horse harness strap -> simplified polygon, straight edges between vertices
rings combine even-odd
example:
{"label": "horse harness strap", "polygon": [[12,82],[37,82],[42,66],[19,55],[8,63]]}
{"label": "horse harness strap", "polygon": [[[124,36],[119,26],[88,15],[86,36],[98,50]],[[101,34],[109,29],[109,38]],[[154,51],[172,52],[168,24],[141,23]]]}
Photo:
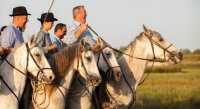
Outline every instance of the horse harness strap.
{"label": "horse harness strap", "polygon": [[[60,92],[66,102],[66,99],[64,95],[64,94],[59,87],[58,85],[57,88]],[[61,86],[60,83],[59,85]]]}
{"label": "horse harness strap", "polygon": [[[168,47],[169,48],[173,45],[171,44],[166,48],[163,47],[159,44],[154,41],[151,36],[147,36],[145,35],[149,40],[151,44],[153,55],[155,60],[156,58],[154,48],[153,43],[157,45],[159,47],[163,49],[164,55],[164,60],[167,61],[169,60],[166,60],[166,54],[165,56],[166,51],[172,55],[172,53],[168,51]],[[149,72],[145,78],[140,82],[139,82],[138,86],[142,84],[147,78],[150,74],[151,72]],[[154,64],[155,61],[153,61],[151,68],[151,70],[149,71],[152,71]]]}
{"label": "horse harness strap", "polygon": [[20,100],[19,99],[12,89],[10,87],[5,81],[1,75],[0,74],[0,78],[2,81],[6,86],[13,94],[14,95],[18,102],[19,105]]}
{"label": "horse harness strap", "polygon": [[[29,49],[28,45],[26,42],[27,54],[28,52],[27,57],[26,70],[27,73],[28,71],[28,67],[29,55],[29,53],[32,58],[34,62],[39,69],[39,70],[37,74],[37,79],[40,71],[41,71],[43,75],[44,74],[43,70],[48,69],[52,69],[50,68],[43,68],[41,69],[39,65],[37,63]],[[35,81],[39,81],[38,80],[25,74],[25,73],[17,68],[13,65],[5,58],[5,61],[12,67],[25,76],[30,79]]]}
{"label": "horse harness strap", "polygon": [[[39,70],[37,74],[37,79],[38,79],[39,73],[40,71],[42,73],[42,77],[44,77],[44,71],[42,70],[50,69],[51,71],[51,68],[41,68],[38,64],[30,51],[29,46],[28,48],[28,43],[26,43],[27,53],[28,51],[27,60],[27,64],[26,68],[28,72],[27,66],[28,68],[28,63],[29,55],[28,57],[29,53],[31,57],[38,68]],[[38,80],[37,80],[37,81],[38,81]]]}
{"label": "horse harness strap", "polygon": [[[113,73],[113,68],[118,67],[120,66],[115,66],[111,67],[107,60],[105,55],[104,55],[103,51],[101,51],[98,56],[97,62],[97,66],[99,66],[100,55],[102,54],[102,56],[106,63],[108,67],[108,68],[105,73],[106,73],[105,77],[106,76],[104,81],[110,81]],[[98,69],[104,72],[101,68],[98,67]],[[106,47],[110,47],[108,46],[104,46],[104,48]],[[111,70],[112,73],[110,73]]]}
{"label": "horse harness strap", "polygon": [[[125,81],[130,89],[132,94],[132,98],[133,98],[131,102],[131,104],[130,102],[127,109],[131,109],[131,107],[134,103],[136,100],[136,93],[135,95],[132,89],[130,84],[124,74],[122,70],[122,76],[124,77]],[[135,92],[136,92],[136,91],[135,90]]]}
{"label": "horse harness strap", "polygon": [[[34,58],[30,51],[29,46],[28,48],[28,43],[26,43],[27,54],[28,52],[27,56],[26,71],[27,73],[28,71],[28,67],[27,69],[28,65],[29,55],[29,53],[35,63],[39,69],[40,69],[38,73],[40,72],[40,71],[44,73],[43,70],[44,69],[52,69],[50,68],[45,68],[41,69]],[[38,79],[36,79],[25,74],[24,72],[17,68],[13,65],[5,58],[5,60],[8,64],[9,65],[22,74],[28,78],[35,81],[38,81]],[[5,81],[1,75],[0,78],[9,90],[11,91],[18,101],[19,102],[20,101],[16,94],[14,92],[10,87]]]}

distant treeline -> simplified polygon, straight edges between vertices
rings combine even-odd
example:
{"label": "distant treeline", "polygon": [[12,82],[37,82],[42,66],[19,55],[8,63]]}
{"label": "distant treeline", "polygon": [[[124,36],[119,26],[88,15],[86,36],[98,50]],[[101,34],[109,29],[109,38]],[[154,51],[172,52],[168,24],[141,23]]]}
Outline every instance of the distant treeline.
{"label": "distant treeline", "polygon": [[186,54],[200,54],[200,48],[197,49],[193,51],[193,52],[188,49],[183,49],[183,53]]}
{"label": "distant treeline", "polygon": [[[200,48],[197,49],[193,51],[192,51],[188,49],[183,49],[183,53],[184,55],[193,54],[200,54]],[[118,47],[119,50],[123,51],[127,48],[123,46],[122,47],[121,45],[119,49]],[[121,53],[114,52],[116,56],[119,56],[120,54]]]}

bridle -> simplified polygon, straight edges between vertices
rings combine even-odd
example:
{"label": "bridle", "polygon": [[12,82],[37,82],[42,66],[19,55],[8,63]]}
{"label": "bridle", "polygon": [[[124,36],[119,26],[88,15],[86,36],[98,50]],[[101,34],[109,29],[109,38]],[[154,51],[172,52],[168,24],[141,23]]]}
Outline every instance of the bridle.
{"label": "bridle", "polygon": [[[90,78],[89,74],[84,64],[82,55],[80,56],[81,64],[80,66],[79,65],[79,58],[77,61],[77,67],[76,71],[79,71],[77,70],[80,68],[78,67],[83,67],[84,71],[86,74],[87,82],[91,81]],[[92,51],[90,47],[88,51]],[[80,51],[83,52],[83,50]]]}
{"label": "bridle", "polygon": [[[44,71],[43,70],[51,69],[50,70],[52,69],[50,68],[41,68],[37,62],[36,61],[31,52],[30,53],[31,50],[28,45],[28,43],[25,43],[27,51],[27,55],[26,68],[26,72],[24,72],[17,68],[8,61],[6,57],[5,60],[8,64],[9,65],[20,73],[22,74],[31,80],[35,81],[39,81],[38,82],[42,80],[44,77]],[[37,77],[36,78],[32,76],[27,75],[28,69],[29,63],[28,65],[29,61],[29,58],[30,56],[38,68],[39,70],[37,74]],[[2,75],[0,78],[3,82],[13,94],[16,98],[18,101],[19,102],[20,101],[16,94],[14,92],[6,82],[3,78]],[[40,75],[41,80],[39,80],[39,75],[41,71],[41,77]]]}
{"label": "bridle", "polygon": [[[98,54],[97,62],[98,70],[99,68],[100,72],[104,72],[105,73],[100,73],[102,78],[104,82],[108,82],[111,81],[113,76],[114,76],[114,72],[113,69],[117,67],[119,67],[119,65],[117,66],[111,66],[108,61],[104,53],[103,54],[103,50],[107,47],[111,48],[110,47],[107,43],[105,46],[103,46]],[[102,55],[103,58],[106,63],[107,67],[109,68],[105,71],[101,68],[99,66],[100,56]]]}
{"label": "bridle", "polygon": [[[152,59],[148,61],[153,61],[151,68],[152,71],[154,64],[154,62],[167,62],[174,56],[173,53],[168,50],[172,45],[172,43],[167,47],[165,48],[154,40],[152,38],[153,36],[148,34],[144,34],[144,36],[146,36],[149,41],[150,41],[153,55],[153,59]],[[154,43],[156,45],[163,50],[164,58],[165,59],[156,58],[154,47]],[[129,82],[128,81],[124,75],[122,76],[126,79],[125,80],[127,83],[132,93],[133,97],[133,99],[129,104],[127,109],[130,109],[131,107],[134,103],[136,99],[136,92],[134,93],[130,86]],[[145,78],[140,82],[139,82],[138,86],[142,84],[147,78],[149,76],[150,72],[149,72]],[[170,57],[167,61],[166,57],[166,52],[170,54]],[[140,59],[143,60],[149,60],[147,59]]]}
{"label": "bridle", "polygon": [[[152,70],[154,63],[155,62],[165,62],[169,61],[173,56],[174,58],[174,54],[168,50],[172,45],[171,43],[168,47],[165,48],[158,43],[152,39],[152,35],[146,34],[145,35],[149,40],[150,41],[153,54],[153,59],[144,58],[136,57],[133,56],[129,54],[125,53],[122,51],[114,48],[110,46],[108,47],[110,48],[117,52],[118,52],[127,56],[131,58],[135,58],[136,59],[149,61],[153,62],[151,69]],[[161,48],[162,50],[163,48],[164,55],[164,59],[156,58],[156,57],[153,44],[154,44]],[[136,95],[133,91],[130,84],[127,79],[123,73],[123,72],[122,70],[122,75],[124,78],[131,91],[133,96],[132,95],[133,100],[131,102],[128,107],[128,109],[131,108],[131,107],[135,101],[136,99]],[[88,26],[89,29],[97,36],[98,36],[105,42],[90,26]],[[146,79],[149,76],[150,72],[149,74],[137,85],[141,85]],[[166,58],[166,52],[170,54],[170,57],[167,61]]]}
{"label": "bridle", "polygon": [[[45,84],[41,84],[33,83],[31,84],[35,86],[35,88],[33,88],[33,92],[34,94],[32,96],[33,99],[32,99],[34,103],[35,103],[38,108],[42,108],[39,106],[45,103],[47,94],[46,93]],[[82,67],[83,68],[85,73],[86,73],[87,81],[91,81],[88,79],[90,79],[88,71],[87,71],[83,61],[83,58],[81,54],[80,57],[79,57],[77,53],[77,56],[80,58],[78,59],[77,60],[77,67],[75,69],[75,73],[77,70],[77,73],[80,67]],[[80,83],[83,87],[80,91],[68,92],[68,93],[72,93],[72,94],[76,93],[76,94],[76,95],[80,95],[86,91],[92,96],[92,95],[89,91],[88,87],[84,85],[84,84],[79,77],[79,75],[77,78]],[[44,97],[45,97],[43,101],[39,104],[36,102],[36,98],[39,91],[43,91],[40,93],[44,93]],[[64,87],[59,84],[58,85],[57,87],[56,85],[57,88],[60,92],[64,99],[65,100],[66,98],[64,94],[59,87],[59,86],[65,88],[66,90],[70,90]],[[41,109],[44,109],[48,107],[50,103],[50,101],[48,101],[47,105]],[[80,48],[81,50],[79,51],[83,52],[82,48]],[[91,47],[90,49],[87,50],[90,51],[91,51]],[[77,93],[75,92],[79,92]]]}
{"label": "bridle", "polygon": [[[154,36],[147,34],[143,35],[146,37],[148,37],[146,38],[150,41],[153,55],[153,59],[147,59],[149,58],[145,59],[147,58],[134,57],[119,50],[115,49],[112,50],[114,50],[121,53],[126,55],[132,58],[138,59],[141,60],[152,61],[153,63],[151,67],[151,71],[152,69],[155,61],[156,62],[166,62],[170,60],[174,55],[173,53],[168,50],[172,45],[171,43],[168,47],[165,48],[154,40],[151,38]],[[132,98],[133,98],[132,100],[129,104],[127,109],[130,109],[132,105],[133,105],[136,100],[136,92],[134,93],[132,89],[130,84],[127,79],[123,73],[123,70],[122,72],[122,76],[123,76],[125,81],[130,89],[132,93]],[[156,45],[163,50],[164,58],[165,59],[156,58],[155,50],[154,49],[154,45]],[[148,73],[146,77],[140,82],[139,82],[138,86],[142,84],[146,79],[149,75],[151,73]],[[166,57],[166,52],[170,54],[170,57],[167,61]],[[114,99],[114,100],[117,104],[117,100]]]}
{"label": "bridle", "polygon": [[[80,95],[86,91],[92,96],[92,95],[89,90],[88,87],[91,86],[95,86],[95,83],[94,85],[91,79],[90,75],[87,70],[84,64],[83,60],[83,56],[81,54],[80,58],[81,62],[81,66],[79,66],[79,58],[77,62],[77,67],[76,71],[78,72],[80,71],[78,71],[79,67],[83,67],[84,71],[86,74],[86,80],[88,85],[90,81],[92,84],[93,85],[89,85],[89,86],[84,84],[84,83],[78,75],[77,77],[77,81],[78,79],[79,83],[85,88],[80,90],[81,91],[75,91],[77,92],[81,92],[74,95]],[[89,49],[88,47],[86,51],[91,51],[92,53],[92,50],[89,46]],[[74,91],[70,93],[76,92]],[[83,50],[80,51],[83,52]]]}
{"label": "bridle", "polygon": [[[158,62],[166,62],[170,60],[171,58],[175,56],[173,53],[168,50],[172,45],[172,44],[171,42],[167,48],[166,46],[166,48],[161,45],[151,38],[154,36],[148,34],[144,34],[144,36],[146,36],[149,41],[150,41],[153,55],[153,61]],[[165,59],[162,59],[156,58],[155,54],[154,45],[155,45],[162,49],[163,50],[164,58]],[[170,55],[170,57],[167,61],[166,57],[166,53],[169,53]]]}

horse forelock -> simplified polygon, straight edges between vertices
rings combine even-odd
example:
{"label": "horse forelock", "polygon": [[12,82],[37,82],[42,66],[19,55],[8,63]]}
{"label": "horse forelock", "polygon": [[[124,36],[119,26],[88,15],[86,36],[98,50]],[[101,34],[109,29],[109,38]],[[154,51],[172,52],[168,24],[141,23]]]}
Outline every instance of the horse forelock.
{"label": "horse forelock", "polygon": [[92,51],[92,49],[89,43],[86,42],[84,46],[82,48],[83,50],[81,51]]}
{"label": "horse forelock", "polygon": [[79,59],[81,53],[79,49],[79,44],[73,44],[69,46],[68,46],[62,50],[56,53],[50,57],[49,62],[51,67],[54,72],[56,78],[55,78],[53,83],[49,86],[46,88],[49,88],[50,93],[53,92],[53,91],[57,85],[59,85],[60,80],[63,78],[68,71],[73,64],[74,66],[75,59]]}

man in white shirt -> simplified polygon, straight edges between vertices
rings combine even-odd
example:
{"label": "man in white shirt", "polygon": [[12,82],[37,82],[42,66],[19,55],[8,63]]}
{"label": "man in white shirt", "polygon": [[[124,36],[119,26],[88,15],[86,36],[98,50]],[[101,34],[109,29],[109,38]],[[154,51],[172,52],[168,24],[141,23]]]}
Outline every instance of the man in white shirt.
{"label": "man in white shirt", "polygon": [[67,44],[71,44],[77,42],[78,42],[82,39],[83,39],[91,45],[92,47],[93,52],[96,52],[100,47],[93,38],[92,34],[91,33],[88,29],[88,24],[86,23],[86,19],[87,15],[86,10],[85,11],[84,6],[80,5],[82,6],[77,6],[73,8],[73,14],[74,22],[70,25],[69,25],[67,29],[68,31],[66,36],[64,40]]}

